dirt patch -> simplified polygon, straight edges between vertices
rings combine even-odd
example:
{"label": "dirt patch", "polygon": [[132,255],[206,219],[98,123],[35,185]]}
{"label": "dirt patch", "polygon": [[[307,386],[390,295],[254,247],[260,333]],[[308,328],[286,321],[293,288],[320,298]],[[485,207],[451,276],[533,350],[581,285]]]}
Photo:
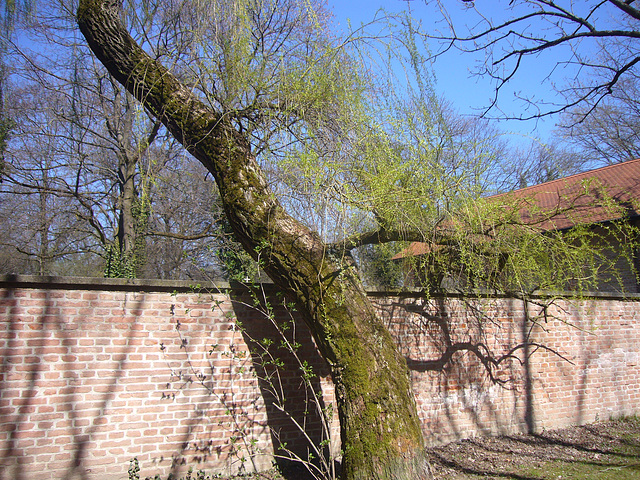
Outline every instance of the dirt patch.
{"label": "dirt patch", "polygon": [[604,422],[552,431],[544,431],[539,434],[475,438],[454,443],[428,450],[435,478],[456,480],[481,478],[486,479],[509,479],[530,480],[549,479],[558,480],[591,478],[596,479],[627,479],[640,478],[640,418],[634,417],[614,421]]}
{"label": "dirt patch", "polygon": [[[510,480],[640,480],[640,416],[623,419],[543,432],[533,435],[516,435],[496,437],[478,437],[427,450],[434,479],[441,480]],[[299,465],[288,472],[268,472],[233,478],[233,480],[303,480],[309,478],[304,468]]]}

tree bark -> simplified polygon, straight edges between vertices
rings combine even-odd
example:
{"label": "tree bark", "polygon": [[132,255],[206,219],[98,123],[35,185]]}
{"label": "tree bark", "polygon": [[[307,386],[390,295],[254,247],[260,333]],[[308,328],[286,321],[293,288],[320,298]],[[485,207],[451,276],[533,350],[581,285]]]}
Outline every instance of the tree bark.
{"label": "tree bark", "polygon": [[423,447],[423,438],[405,360],[398,352],[389,333],[369,301],[359,278],[348,258],[334,258],[318,235],[288,215],[269,188],[251,149],[250,143],[233,125],[230,119],[204,105],[167,70],[143,52],[118,21],[118,0],[81,0],[78,11],[78,23],[92,50],[113,76],[165,124],[169,130],[213,175],[217,183],[224,209],[237,239],[249,253],[256,256],[258,251],[266,273],[298,306],[311,330],[322,355],[330,365],[336,390],[343,452],[343,479],[427,479],[429,474]]}
{"label": "tree bark", "polygon": [[[117,145],[116,157],[118,162],[117,169],[117,180],[119,193],[117,206],[119,211],[118,216],[118,227],[116,238],[119,248],[120,261],[126,260],[134,261],[136,238],[134,208],[137,197],[135,179],[136,169],[139,158],[139,154],[132,149],[133,141],[133,112],[132,105],[127,105],[123,108],[122,93],[114,88],[115,92],[113,117],[117,116],[121,118],[111,118],[109,130]],[[125,98],[123,103],[128,103]]]}

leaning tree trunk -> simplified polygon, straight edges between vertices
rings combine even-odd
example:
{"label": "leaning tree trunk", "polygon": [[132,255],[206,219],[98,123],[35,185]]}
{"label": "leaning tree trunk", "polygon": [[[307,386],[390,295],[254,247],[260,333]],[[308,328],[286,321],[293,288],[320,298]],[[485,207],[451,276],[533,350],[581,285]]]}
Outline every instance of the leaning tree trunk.
{"label": "leaning tree trunk", "polygon": [[81,0],[78,12],[79,26],[94,53],[116,79],[164,123],[169,130],[212,174],[216,180],[225,212],[236,237],[253,256],[259,248],[266,274],[295,301],[309,326],[323,356],[330,365],[336,389],[343,452],[343,479],[402,479],[411,480],[428,478],[422,436],[405,360],[398,352],[389,333],[367,298],[361,282],[353,268],[332,257],[318,235],[288,215],[269,188],[245,137],[233,127],[230,120],[203,104],[162,66],[147,56],[122,27],[118,17],[118,0]]}

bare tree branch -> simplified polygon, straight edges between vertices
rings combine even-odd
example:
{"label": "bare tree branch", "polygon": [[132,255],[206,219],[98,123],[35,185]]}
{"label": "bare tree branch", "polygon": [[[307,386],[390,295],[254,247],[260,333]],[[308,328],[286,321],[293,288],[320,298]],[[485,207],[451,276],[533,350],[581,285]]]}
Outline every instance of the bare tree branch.
{"label": "bare tree branch", "polygon": [[[508,16],[506,20],[494,21],[493,17],[485,15],[483,5],[478,1],[461,18],[469,24],[476,22],[467,35],[459,34],[442,1],[437,1],[449,25],[449,32],[442,34],[426,33],[427,37],[442,42],[441,49],[433,57],[442,55],[453,47],[469,53],[489,52],[483,69],[478,71],[478,75],[487,75],[495,81],[495,91],[488,105],[482,112],[485,116],[497,108],[502,91],[522,71],[524,61],[543,53],[567,45],[572,48],[566,63],[559,60],[558,64],[578,66],[575,76],[589,81],[586,85],[570,84],[558,90],[565,100],[543,105],[528,98],[522,98],[536,111],[530,114],[506,114],[501,116],[511,119],[529,120],[557,114],[588,102],[591,108],[583,112],[582,120],[590,115],[601,101],[606,98],[625,76],[632,74],[640,60],[640,32],[634,22],[640,21],[640,11],[629,2],[617,0],[593,0],[564,6],[554,0],[525,0],[504,2]],[[616,52],[616,64],[610,64],[601,55],[607,51]],[[583,41],[588,39],[597,40],[599,45],[595,50]],[[550,79],[555,75],[552,69],[546,77]],[[473,15],[473,20],[465,20]]]}

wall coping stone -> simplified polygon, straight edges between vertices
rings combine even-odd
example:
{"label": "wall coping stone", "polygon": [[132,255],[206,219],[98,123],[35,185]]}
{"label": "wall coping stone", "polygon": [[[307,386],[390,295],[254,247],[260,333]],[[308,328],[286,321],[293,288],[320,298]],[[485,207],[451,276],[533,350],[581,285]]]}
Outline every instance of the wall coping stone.
{"label": "wall coping stone", "polygon": [[95,290],[155,292],[192,292],[202,289],[210,291],[226,292],[230,290],[244,288],[239,284],[231,284],[224,280],[200,282],[181,280],[137,279],[93,277],[51,276],[9,274],[0,276],[0,288],[43,288]]}
{"label": "wall coping stone", "polygon": [[[243,291],[248,290],[248,286],[235,282],[231,282],[221,279],[206,281],[110,278],[96,277],[47,276],[12,274],[0,275],[0,288],[32,288],[101,290],[114,291],[145,292],[176,292],[180,293],[201,291],[225,293],[232,291]],[[602,292],[588,292],[580,293],[568,291],[564,292],[541,291],[529,297],[533,299],[546,299],[557,297],[572,299],[583,299],[622,300],[635,301],[640,300],[640,293]],[[426,296],[424,289],[413,287],[404,287],[400,289],[367,288],[367,294],[372,297],[419,297]],[[433,298],[516,298],[513,294],[507,293],[503,294],[490,291],[475,290],[471,292],[448,291],[436,294],[429,294]],[[261,282],[260,286],[270,290],[276,288],[272,282]]]}

